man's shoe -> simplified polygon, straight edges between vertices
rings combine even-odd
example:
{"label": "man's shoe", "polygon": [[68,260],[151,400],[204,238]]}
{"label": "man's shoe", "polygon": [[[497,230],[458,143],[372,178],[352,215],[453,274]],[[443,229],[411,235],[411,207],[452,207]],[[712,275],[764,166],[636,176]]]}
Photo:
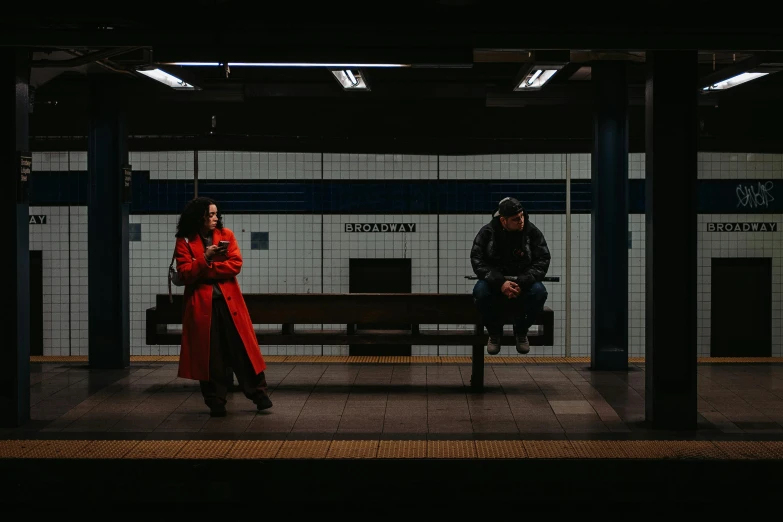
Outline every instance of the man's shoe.
{"label": "man's shoe", "polygon": [[224,417],[227,415],[227,411],[225,405],[216,405],[210,407],[210,416],[213,417]]}
{"label": "man's shoe", "polygon": [[527,354],[530,350],[530,346],[529,341],[527,335],[516,335],[515,338],[517,351],[521,354]]}
{"label": "man's shoe", "polygon": [[268,396],[264,395],[255,401],[255,402],[257,406],[257,410],[260,411],[270,408],[273,406],[272,402]]}
{"label": "man's shoe", "polygon": [[501,344],[501,336],[492,336],[490,335],[488,339],[487,349],[487,353],[491,355],[495,355],[500,352]]}

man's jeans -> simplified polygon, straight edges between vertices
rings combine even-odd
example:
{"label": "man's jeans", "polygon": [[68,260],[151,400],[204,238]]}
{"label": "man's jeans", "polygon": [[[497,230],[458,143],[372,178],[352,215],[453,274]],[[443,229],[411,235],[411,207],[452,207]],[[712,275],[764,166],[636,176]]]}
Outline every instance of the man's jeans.
{"label": "man's jeans", "polygon": [[538,282],[534,283],[527,291],[512,299],[507,298],[499,289],[495,289],[481,279],[475,285],[473,291],[474,300],[481,315],[489,336],[502,336],[504,326],[502,318],[503,307],[507,306],[506,302],[514,306],[516,319],[513,324],[514,335],[527,335],[528,330],[542,310],[548,296],[548,292],[542,283]]}

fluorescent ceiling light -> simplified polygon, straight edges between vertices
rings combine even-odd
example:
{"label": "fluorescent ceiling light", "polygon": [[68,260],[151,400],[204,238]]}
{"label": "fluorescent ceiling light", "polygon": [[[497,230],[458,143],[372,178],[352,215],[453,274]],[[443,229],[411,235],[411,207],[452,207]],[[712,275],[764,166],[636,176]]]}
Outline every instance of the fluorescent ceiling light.
{"label": "fluorescent ceiling light", "polygon": [[160,69],[151,69],[149,70],[138,70],[137,72],[164,84],[176,90],[196,90],[197,87],[167,72]]}
{"label": "fluorescent ceiling light", "polygon": [[779,71],[783,70],[783,64],[776,55],[767,53],[759,53],[741,61],[714,71],[701,79],[698,86],[702,94],[707,94],[713,92],[723,91]]}
{"label": "fluorescent ceiling light", "polygon": [[341,69],[331,71],[344,90],[363,90],[367,91],[370,90],[369,86],[366,82],[364,76],[360,70]]}
{"label": "fluorescent ceiling light", "polygon": [[513,91],[521,91],[540,90],[544,84],[548,82],[563,66],[561,65],[549,65],[533,64],[530,70],[515,87]]}
{"label": "fluorescent ceiling light", "polygon": [[769,74],[768,72],[744,72],[722,81],[707,86],[702,89],[704,91],[724,90]]}
{"label": "fluorescent ceiling light", "polygon": [[[297,62],[228,62],[229,67],[323,67],[337,69],[376,68],[394,68],[411,67],[411,64],[389,64],[377,63],[373,64],[369,63],[319,63]],[[218,66],[222,64],[218,62],[174,62],[169,65],[188,66],[198,66],[203,67]]]}

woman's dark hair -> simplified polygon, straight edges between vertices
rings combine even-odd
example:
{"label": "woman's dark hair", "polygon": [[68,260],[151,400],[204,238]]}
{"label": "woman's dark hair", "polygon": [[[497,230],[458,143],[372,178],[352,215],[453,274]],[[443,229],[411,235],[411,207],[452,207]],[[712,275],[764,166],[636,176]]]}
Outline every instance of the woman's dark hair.
{"label": "woman's dark hair", "polygon": [[201,231],[204,225],[204,219],[208,216],[210,204],[218,207],[218,220],[216,228],[223,229],[222,215],[217,204],[214,200],[206,197],[197,197],[187,203],[178,221],[175,237],[189,238],[192,237]]}

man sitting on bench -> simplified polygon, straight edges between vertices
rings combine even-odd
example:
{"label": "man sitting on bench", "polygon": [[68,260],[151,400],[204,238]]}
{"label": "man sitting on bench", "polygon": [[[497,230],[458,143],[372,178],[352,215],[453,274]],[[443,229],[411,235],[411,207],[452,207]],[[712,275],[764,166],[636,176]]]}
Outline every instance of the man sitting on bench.
{"label": "man sitting on bench", "polygon": [[542,282],[548,270],[551,257],[544,235],[529,219],[528,214],[517,199],[507,197],[500,201],[491,221],[481,228],[474,239],[471,251],[471,263],[478,280],[473,289],[473,296],[488,333],[487,352],[492,355],[499,354],[503,332],[503,308],[507,299],[514,300],[516,319],[513,324],[517,352],[525,355],[531,350],[527,335],[528,330],[544,307],[548,294]]}

